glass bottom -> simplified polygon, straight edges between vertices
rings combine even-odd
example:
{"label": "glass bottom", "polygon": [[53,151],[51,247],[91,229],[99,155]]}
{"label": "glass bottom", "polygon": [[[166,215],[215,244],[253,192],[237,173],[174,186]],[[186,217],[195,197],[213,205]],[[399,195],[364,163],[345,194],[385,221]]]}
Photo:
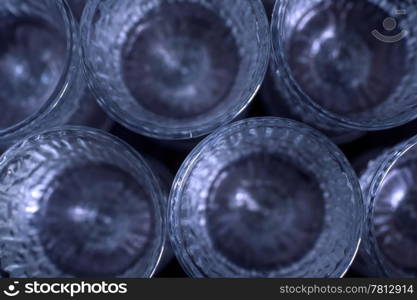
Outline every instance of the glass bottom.
{"label": "glass bottom", "polygon": [[168,3],[164,2],[146,14],[144,18],[131,30],[123,50],[122,59],[124,81],[130,92],[142,107],[158,115],[173,118],[189,118],[204,114],[215,107],[227,97],[234,84],[239,69],[240,59],[239,51],[231,30],[222,18],[201,4],[188,2],[180,2]]}
{"label": "glass bottom", "polygon": [[0,105],[2,109],[2,115],[0,119],[0,129],[4,129],[16,124],[36,113],[52,94],[57,85],[63,71],[66,59],[66,38],[50,25],[39,19],[29,17],[25,18],[7,16],[1,18],[0,27],[0,99]]}
{"label": "glass bottom", "polygon": [[89,164],[64,170],[48,187],[46,193],[42,195],[44,204],[37,215],[40,231],[40,239],[47,256],[56,267],[64,273],[76,276],[114,276],[122,274],[135,264],[143,256],[148,244],[152,239],[154,224],[152,211],[153,207],[145,190],[132,176],[119,168],[108,164]]}
{"label": "glass bottom", "polygon": [[386,102],[401,84],[402,80],[407,72],[406,68],[407,46],[406,39],[400,38],[394,43],[385,42],[375,36],[375,32],[387,37],[391,37],[403,31],[395,22],[389,28],[386,20],[396,21],[385,11],[391,11],[367,1],[345,0],[338,1],[323,1],[298,20],[287,49],[292,75],[304,91],[319,105],[330,112],[354,118],[360,118],[362,113],[369,111]]}
{"label": "glass bottom", "polygon": [[264,271],[275,270],[296,263],[313,248],[322,230],[325,212],[323,193],[316,179],[293,164],[273,154],[265,153],[260,153],[245,157],[227,166],[218,174],[211,188],[207,211],[207,224],[212,242],[219,252],[228,260],[240,267],[250,270]]}
{"label": "glass bottom", "polygon": [[416,257],[417,249],[417,188],[416,184],[417,180],[417,160],[407,158],[407,153],[392,170],[390,170],[381,186],[374,205],[374,217],[373,226],[378,246],[386,259],[394,266],[406,274],[417,274],[417,261]]}

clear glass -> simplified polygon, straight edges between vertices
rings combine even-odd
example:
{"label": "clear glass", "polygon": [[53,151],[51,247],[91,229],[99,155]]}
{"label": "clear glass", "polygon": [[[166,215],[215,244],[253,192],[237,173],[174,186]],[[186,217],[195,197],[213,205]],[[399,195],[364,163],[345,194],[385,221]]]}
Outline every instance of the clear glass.
{"label": "clear glass", "polygon": [[272,24],[272,36],[276,69],[275,75],[277,88],[282,92],[284,101],[294,114],[304,121],[325,130],[344,132],[378,130],[397,126],[417,118],[417,57],[414,52],[417,47],[417,11],[415,1],[405,0],[278,0],[274,10]]}
{"label": "clear glass", "polygon": [[[145,158],[148,164],[151,168],[154,173],[159,180],[161,184],[162,191],[163,197],[163,203],[162,208],[164,212],[163,216],[166,216],[168,207],[168,203],[169,195],[174,177],[174,176],[164,163],[158,160],[154,157],[149,155],[145,155]],[[157,277],[159,272],[174,258],[174,254],[170,243],[167,230],[166,233],[166,238],[164,246],[164,250],[161,257],[161,260],[156,271],[156,275]]]}
{"label": "clear glass", "polygon": [[[260,96],[263,108],[267,115],[276,117],[287,118],[297,120],[303,120],[292,108],[286,100],[280,89],[281,85],[278,78],[275,76],[276,64],[273,58],[271,58],[269,67],[262,86],[260,90]],[[331,129],[327,128],[325,129],[320,123],[314,122],[309,122],[311,126],[321,131],[332,140],[335,144],[347,144],[359,138],[366,133],[363,131],[359,131],[339,128],[336,126]]]}
{"label": "clear glass", "polygon": [[100,103],[112,118],[135,132],[162,139],[188,139],[204,135],[229,122],[237,116],[246,108],[257,91],[263,79],[269,59],[270,45],[268,22],[262,3],[258,0],[225,1],[221,0],[191,0],[181,1],[159,0],[135,0],[129,1],[107,0],[103,1],[93,0],[86,4],[81,23],[82,44],[85,67],[89,82]]}
{"label": "clear glass", "polygon": [[[100,108],[94,96],[87,85],[85,85],[82,94],[75,112],[67,123],[68,125],[86,126],[106,130],[110,130],[113,124],[112,120],[108,118],[106,113]],[[81,15],[87,0],[67,0],[68,3],[76,20],[80,22]]]}
{"label": "clear glass", "polygon": [[417,141],[417,136],[385,152],[377,158],[371,161],[360,179],[367,209],[366,225],[363,232],[363,240],[356,264],[357,268],[365,275],[373,276],[404,277],[417,277],[417,261],[416,256],[417,248]]}
{"label": "clear glass", "polygon": [[3,148],[35,131],[66,123],[75,111],[80,92],[85,84],[81,74],[80,46],[78,40],[78,30],[69,8],[65,1],[45,0],[2,0],[0,4],[0,38],[2,42],[0,48],[0,104],[2,108],[2,116],[0,120],[0,147]]}
{"label": "clear glass", "polygon": [[150,277],[154,272],[160,259],[165,241],[165,222],[162,211],[163,197],[159,183],[140,155],[120,140],[104,132],[84,127],[64,127],[51,130],[26,138],[11,148],[0,157],[0,265],[3,273],[11,277]]}
{"label": "clear glass", "polygon": [[359,245],[364,209],[360,187],[357,178],[347,160],[337,147],[320,133],[298,122],[277,118],[256,118],[240,121],[225,127],[214,133],[200,143],[185,161],[176,177],[171,191],[168,216],[171,241],[177,257],[189,275],[196,277],[339,277],[344,275],[351,263]]}

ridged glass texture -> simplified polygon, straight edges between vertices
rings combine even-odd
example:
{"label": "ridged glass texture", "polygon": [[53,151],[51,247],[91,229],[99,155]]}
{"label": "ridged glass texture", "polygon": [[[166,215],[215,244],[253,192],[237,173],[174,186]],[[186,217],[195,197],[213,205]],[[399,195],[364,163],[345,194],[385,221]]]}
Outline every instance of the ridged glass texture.
{"label": "ridged glass texture", "polygon": [[176,177],[170,197],[169,212],[169,232],[176,255],[189,275],[196,277],[340,277],[346,272],[357,250],[360,238],[364,209],[358,180],[343,154],[326,138],[311,128],[291,120],[276,118],[256,118],[240,121],[223,128],[206,138],[187,158]]}
{"label": "ridged glass texture", "polygon": [[[151,156],[145,156],[146,161],[161,184],[161,188],[163,197],[163,203],[162,207],[163,211],[163,216],[165,217],[167,213],[169,195],[174,177],[174,176],[164,163]],[[166,233],[167,236],[165,241],[164,250],[161,257],[161,260],[156,271],[156,276],[158,276],[158,272],[162,270],[174,257],[174,254],[170,242],[167,230]]]}
{"label": "ridged glass texture", "polygon": [[81,92],[84,88],[84,81],[82,74],[78,30],[70,10],[65,1],[56,0],[2,0],[0,4],[0,37],[2,41],[0,48],[0,104],[2,108],[2,115],[0,119],[0,149],[5,147],[33,132],[57,125],[66,123],[76,110]]}
{"label": "ridged glass texture", "polygon": [[83,127],[66,127],[48,131],[30,137],[20,142],[4,153],[0,159],[0,268],[3,275],[13,277],[148,277],[153,274],[160,258],[165,240],[164,221],[162,209],[163,199],[159,183],[140,155],[118,139],[103,132]]}
{"label": "ridged glass texture", "polygon": [[369,163],[360,180],[364,194],[367,211],[366,221],[363,233],[363,241],[355,264],[362,273],[369,276],[408,277],[417,277],[417,261],[416,257],[417,245],[417,237],[416,233],[417,219],[417,136],[387,151]]}
{"label": "ridged glass texture", "polygon": [[[113,122],[107,115],[99,106],[94,96],[91,92],[86,83],[80,99],[78,102],[78,106],[70,119],[66,124],[71,125],[81,126],[85,126],[102,129],[103,130],[108,130],[113,126]],[[67,0],[68,3],[77,22],[79,22],[85,5],[87,2],[87,0]],[[84,80],[85,79],[82,71],[81,74]]]}
{"label": "ridged glass texture", "polygon": [[275,84],[282,93],[284,102],[297,117],[321,129],[349,134],[356,130],[361,131],[377,130],[394,127],[410,121],[417,117],[417,17],[416,1],[410,0],[278,0],[273,13],[272,34],[274,57],[276,61]]}
{"label": "ridged glass texture", "polygon": [[229,122],[245,109],[257,91],[265,74],[270,52],[270,40],[268,22],[262,3],[258,0],[225,1],[221,0],[138,0],[126,1],[108,0],[104,1],[92,0],[87,3],[81,22],[82,45],[86,72],[90,84],[100,103],[112,118],[132,130],[146,135],[163,139],[187,139],[204,135]]}

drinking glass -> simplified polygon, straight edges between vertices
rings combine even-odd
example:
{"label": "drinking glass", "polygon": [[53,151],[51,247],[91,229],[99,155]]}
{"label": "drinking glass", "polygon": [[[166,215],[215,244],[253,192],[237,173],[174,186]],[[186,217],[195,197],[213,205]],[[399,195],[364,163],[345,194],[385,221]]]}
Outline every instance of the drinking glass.
{"label": "drinking glass", "polygon": [[376,277],[382,276],[395,277],[417,277],[417,261],[416,257],[417,245],[417,236],[416,232],[417,218],[417,135],[407,141],[391,149],[387,150],[377,158],[371,161],[360,179],[367,209],[367,215],[360,249],[356,265],[362,274]]}
{"label": "drinking glass", "polygon": [[67,122],[75,110],[83,85],[80,56],[80,48],[78,38],[78,29],[68,6],[66,2],[61,0],[29,0],[25,1],[15,0],[2,0],[0,4],[0,71],[2,75],[0,79],[0,104],[2,108],[2,115],[0,119],[0,147],[4,148],[27,135],[40,130]]}
{"label": "drinking glass", "polygon": [[171,241],[178,259],[190,276],[198,277],[342,277],[350,265],[357,250],[361,234],[364,210],[359,183],[351,167],[344,156],[336,146],[320,133],[298,122],[277,118],[256,118],[240,121],[217,131],[201,142],[185,161],[176,177],[171,191],[168,216]]}
{"label": "drinking glass", "polygon": [[158,265],[165,241],[165,222],[162,210],[163,198],[159,182],[140,155],[123,142],[105,132],[84,127],[73,127],[69,126],[50,130],[28,137],[12,147],[0,157],[0,265],[3,273],[10,277],[151,277]]}
{"label": "drinking glass", "polygon": [[268,22],[262,3],[258,0],[225,1],[221,0],[188,0],[182,1],[160,0],[135,0],[129,1],[107,0],[103,1],[93,0],[86,4],[81,23],[82,46],[86,73],[90,84],[99,102],[111,117],[133,131],[149,136],[161,139],[187,139],[202,136],[229,122],[237,116],[246,108],[257,91],[263,79],[269,59],[270,45]]}
{"label": "drinking glass", "polygon": [[[166,165],[155,157],[151,155],[145,155],[146,161],[151,168],[153,172],[158,179],[160,183],[163,197],[163,203],[162,208],[163,212],[163,216],[166,217],[167,212],[169,195],[174,177],[173,175]],[[168,233],[166,230],[166,235],[167,235],[164,246],[164,250],[161,256],[161,259],[159,263],[155,274],[158,276],[160,271],[167,266],[170,261],[174,258],[174,254],[169,240]]]}
{"label": "drinking glass", "polygon": [[366,0],[362,1],[350,0],[278,0],[274,10],[272,24],[272,37],[276,67],[275,74],[277,87],[283,95],[282,101],[298,118],[323,130],[344,133],[377,130],[395,127],[415,119],[417,115],[417,58],[416,54],[417,42],[417,11],[415,1],[405,0]]}

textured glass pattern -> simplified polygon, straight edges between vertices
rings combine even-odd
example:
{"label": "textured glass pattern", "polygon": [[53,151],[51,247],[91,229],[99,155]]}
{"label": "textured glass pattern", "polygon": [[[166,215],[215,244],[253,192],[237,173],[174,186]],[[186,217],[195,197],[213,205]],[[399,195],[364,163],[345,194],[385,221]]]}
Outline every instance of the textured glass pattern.
{"label": "textured glass pattern", "polygon": [[255,118],[237,122],[218,131],[207,138],[188,156],[176,177],[170,197],[169,218],[171,239],[178,258],[189,275],[197,277],[338,277],[343,275],[348,268],[358,247],[363,217],[363,206],[359,184],[350,166],[341,152],[327,139],[312,129],[294,121],[276,118]]}
{"label": "textured glass pattern", "polygon": [[279,0],[274,11],[272,27],[274,54],[276,61],[276,84],[284,96],[284,100],[293,113],[303,120],[323,129],[332,131],[361,130],[374,130],[394,127],[413,120],[416,116],[417,74],[417,59],[415,52],[417,45],[417,11],[413,0],[391,0],[387,1],[373,0],[360,1],[348,0],[316,0],[312,1],[298,0]]}
{"label": "textured glass pattern", "polygon": [[196,0],[178,1],[166,0],[98,1],[94,0],[87,3],[81,24],[83,50],[88,78],[100,103],[113,118],[134,131],[164,139],[184,139],[204,135],[232,120],[247,106],[259,87],[265,73],[269,57],[270,43],[267,17],[260,0],[225,1],[221,0]]}
{"label": "textured glass pattern", "polygon": [[165,239],[162,206],[163,198],[158,182],[139,155],[115,138],[102,132],[80,127],[67,127],[63,129],[48,131],[24,140],[2,155],[0,162],[0,264],[2,272],[12,277],[66,277],[70,276],[95,277],[147,277],[152,275],[160,258]]}
{"label": "textured glass pattern", "polygon": [[5,147],[28,134],[46,127],[65,123],[75,111],[80,94],[84,87],[84,81],[81,76],[80,49],[78,38],[78,30],[69,9],[64,1],[45,0],[33,1],[4,0],[0,2],[0,37],[2,41],[0,48],[0,71],[2,75],[0,79],[0,104],[2,108],[2,116],[0,120],[0,147]]}
{"label": "textured glass pattern", "polygon": [[361,272],[370,276],[413,277],[417,276],[417,265],[415,255],[417,248],[417,238],[416,234],[417,216],[416,184],[417,180],[417,152],[416,148],[417,136],[386,152],[370,162],[367,169],[361,177],[361,185],[364,193],[367,211],[366,225],[363,234],[363,243],[360,249],[357,264]]}

